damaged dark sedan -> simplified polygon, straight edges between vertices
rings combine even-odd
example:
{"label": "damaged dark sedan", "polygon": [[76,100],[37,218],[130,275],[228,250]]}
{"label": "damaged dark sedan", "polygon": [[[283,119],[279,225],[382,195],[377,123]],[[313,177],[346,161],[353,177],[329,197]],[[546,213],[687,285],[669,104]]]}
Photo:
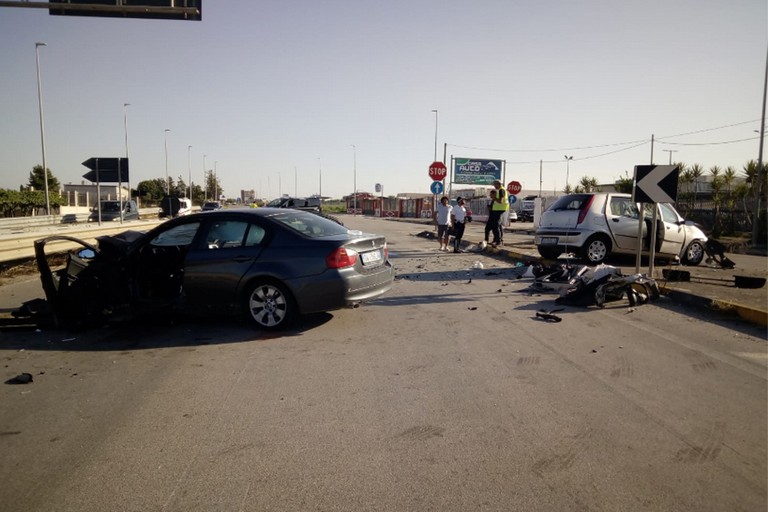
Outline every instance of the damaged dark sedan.
{"label": "damaged dark sedan", "polygon": [[[270,330],[284,328],[303,314],[336,310],[378,297],[391,288],[394,276],[385,237],[351,230],[314,213],[290,209],[258,209],[222,210],[190,215],[170,220],[146,233],[128,231],[119,235],[99,237],[97,246],[67,236],[55,236],[35,241],[35,252],[50,313],[57,325],[80,324],[91,319],[176,310],[195,313],[221,311],[242,313],[259,328]],[[45,245],[62,240],[78,243],[80,248],[68,252],[64,268],[51,270]]]}

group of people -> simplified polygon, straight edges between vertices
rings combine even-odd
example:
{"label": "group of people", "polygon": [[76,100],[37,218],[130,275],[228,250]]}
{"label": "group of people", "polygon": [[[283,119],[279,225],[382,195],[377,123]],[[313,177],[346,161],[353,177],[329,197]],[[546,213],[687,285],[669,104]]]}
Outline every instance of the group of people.
{"label": "group of people", "polygon": [[[453,253],[465,252],[461,249],[461,243],[467,222],[471,222],[471,210],[469,210],[463,197],[457,197],[455,206],[451,206],[448,197],[443,196],[435,211],[435,218],[437,225],[437,237],[441,251],[449,251],[450,236],[453,235]],[[500,181],[496,180],[492,183],[494,188],[489,192],[489,213],[485,228],[485,242],[488,243],[491,234],[493,234],[492,246],[497,246],[503,243],[502,235],[503,231],[501,224],[502,215],[509,209],[509,204],[506,191],[504,190]]]}
{"label": "group of people", "polygon": [[453,253],[459,253],[464,252],[461,248],[461,243],[467,222],[471,222],[471,212],[467,209],[465,201],[463,197],[457,197],[455,206],[451,206],[448,197],[443,196],[436,210],[437,236],[441,251],[448,251],[449,247],[450,235],[454,236]]}

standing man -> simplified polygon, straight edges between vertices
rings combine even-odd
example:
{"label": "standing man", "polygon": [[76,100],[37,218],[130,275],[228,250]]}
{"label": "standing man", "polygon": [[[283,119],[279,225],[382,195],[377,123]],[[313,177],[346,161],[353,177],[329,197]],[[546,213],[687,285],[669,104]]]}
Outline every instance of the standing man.
{"label": "standing man", "polygon": [[465,252],[460,248],[465,228],[465,223],[467,220],[467,216],[464,199],[460,195],[457,199],[457,204],[451,209],[451,220],[454,227],[454,253],[460,253]]}
{"label": "standing man", "polygon": [[437,225],[437,238],[440,245],[439,251],[448,251],[449,235],[449,229],[451,225],[451,221],[450,216],[452,208],[450,207],[448,197],[443,196],[436,208],[435,215],[435,221]]}
{"label": "standing man", "polygon": [[[509,207],[508,197],[499,180],[493,180],[494,191],[490,192],[492,200],[485,234],[485,241],[488,241],[489,230],[493,232],[493,240],[490,244],[495,247],[502,243],[502,235],[501,216],[507,211]],[[495,197],[493,193],[495,191]]]}

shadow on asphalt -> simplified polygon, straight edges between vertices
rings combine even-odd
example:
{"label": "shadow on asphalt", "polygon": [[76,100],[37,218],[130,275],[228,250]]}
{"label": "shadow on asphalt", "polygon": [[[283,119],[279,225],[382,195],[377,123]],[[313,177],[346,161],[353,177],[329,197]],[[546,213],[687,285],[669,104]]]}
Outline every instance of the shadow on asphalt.
{"label": "shadow on asphalt", "polygon": [[102,326],[96,326],[74,330],[47,328],[39,328],[33,325],[0,328],[0,350],[73,351],[123,351],[219,345],[280,339],[299,336],[330,321],[334,316],[329,313],[317,313],[301,317],[295,325],[283,331],[261,331],[244,321],[213,319],[182,318],[171,321],[167,319],[135,319],[130,322],[111,322]]}

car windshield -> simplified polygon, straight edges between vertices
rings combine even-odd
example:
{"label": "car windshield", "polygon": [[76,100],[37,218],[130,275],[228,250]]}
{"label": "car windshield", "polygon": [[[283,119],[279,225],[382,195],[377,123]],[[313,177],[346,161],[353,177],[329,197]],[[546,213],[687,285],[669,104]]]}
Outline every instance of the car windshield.
{"label": "car windshield", "polygon": [[110,201],[108,202],[102,202],[101,205],[102,212],[117,212],[120,210],[118,201]]}
{"label": "car windshield", "polygon": [[308,237],[315,238],[343,234],[347,234],[350,230],[333,221],[312,213],[308,213],[296,210],[287,210],[286,212],[273,215],[271,218],[294,231]]}
{"label": "car windshield", "polygon": [[285,200],[285,198],[279,198],[271,201],[265,206],[270,207],[281,207],[283,203]]}
{"label": "car windshield", "polygon": [[580,210],[584,204],[586,204],[592,196],[591,194],[570,194],[572,195],[567,195],[560,198],[551,205],[548,210],[556,211],[559,210]]}

